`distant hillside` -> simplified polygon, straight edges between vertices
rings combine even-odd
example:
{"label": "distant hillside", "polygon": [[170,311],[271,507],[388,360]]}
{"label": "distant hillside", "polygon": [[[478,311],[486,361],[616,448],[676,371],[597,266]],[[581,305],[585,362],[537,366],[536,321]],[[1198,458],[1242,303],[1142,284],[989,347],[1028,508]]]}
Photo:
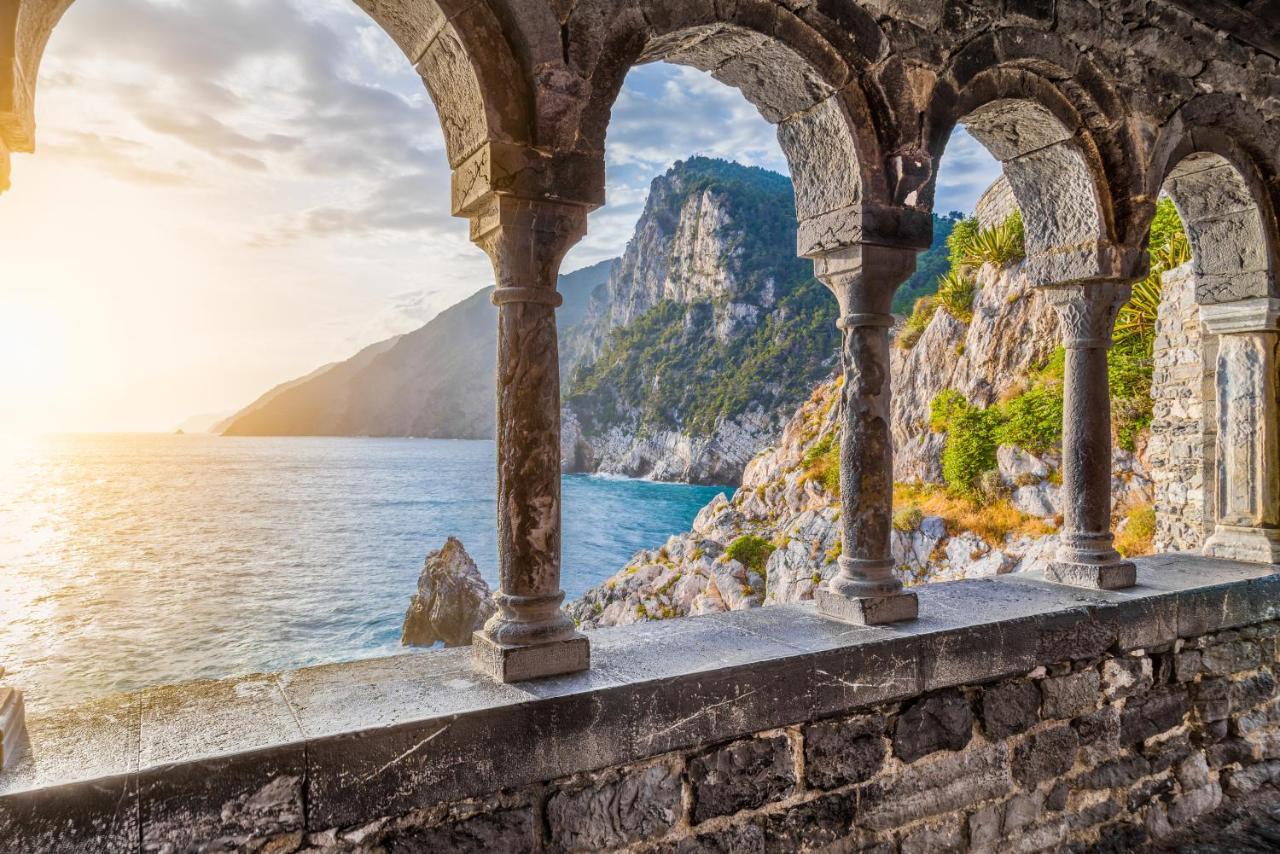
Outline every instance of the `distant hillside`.
{"label": "distant hillside", "polygon": [[[488,299],[492,288],[486,288],[447,310],[416,331],[371,345],[347,360],[324,366],[305,376],[276,386],[225,422],[221,433],[232,436],[375,436],[453,438],[488,438],[493,437],[497,312]],[[560,319],[584,316],[589,296],[606,278],[613,261],[606,261],[561,277],[558,287],[565,298]]]}

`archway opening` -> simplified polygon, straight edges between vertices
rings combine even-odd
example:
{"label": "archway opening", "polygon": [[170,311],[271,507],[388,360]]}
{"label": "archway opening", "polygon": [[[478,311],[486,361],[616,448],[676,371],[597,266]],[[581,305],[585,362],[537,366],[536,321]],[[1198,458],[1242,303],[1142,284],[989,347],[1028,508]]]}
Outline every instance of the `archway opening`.
{"label": "archway opening", "polygon": [[[909,579],[959,578],[1034,568],[1052,559],[1063,518],[1062,457],[1064,356],[1059,317],[1042,290],[1048,271],[1056,271],[1068,281],[1082,272],[1106,237],[1104,207],[1086,148],[1054,113],[1036,103],[1007,100],[992,101],[961,118],[960,126],[998,161],[1001,175],[979,199],[972,214],[952,227],[947,269],[936,278],[932,294],[917,302],[897,337],[895,357],[895,502],[901,529],[898,551]],[[1155,525],[1151,457],[1147,450],[1153,414],[1152,379],[1162,361],[1155,345],[1161,274],[1182,263],[1179,219],[1169,200],[1162,200],[1151,243],[1152,274],[1123,307],[1107,366],[1112,399],[1113,512],[1121,549],[1130,555],[1150,552]],[[957,150],[954,134],[938,171],[942,181]],[[947,371],[930,370],[932,365],[950,362]]]}
{"label": "archway opening", "polygon": [[[1204,320],[1204,312],[1272,295],[1273,281],[1263,214],[1243,173],[1225,157],[1215,152],[1193,152],[1180,159],[1166,175],[1151,236],[1153,273],[1160,257],[1158,235],[1164,222],[1176,217],[1180,226],[1163,265],[1169,270],[1160,282],[1156,338],[1152,454],[1163,462],[1155,477],[1154,548],[1159,551],[1197,550],[1205,546],[1236,494],[1255,495],[1265,467],[1258,465],[1229,465],[1230,478],[1225,479],[1218,466],[1220,415],[1227,415],[1243,460],[1254,454],[1248,444],[1267,431],[1259,421],[1265,411],[1265,400],[1236,384],[1228,399],[1242,404],[1222,413],[1218,388],[1237,383],[1237,379],[1218,377],[1222,331]],[[1258,521],[1241,518],[1236,520],[1245,525]],[[1231,361],[1230,371],[1240,366]]]}
{"label": "archway opening", "polygon": [[[768,568],[786,539],[758,501],[739,512],[749,495],[764,496],[770,476],[745,470],[759,452],[782,438],[784,428],[815,390],[830,397],[839,348],[836,302],[796,250],[804,244],[804,220],[836,215],[860,199],[855,157],[835,151],[848,133],[835,126],[829,88],[772,40],[727,28],[710,28],[655,42],[629,74],[613,109],[605,147],[610,205],[592,215],[586,246],[624,220],[631,238],[605,285],[593,299],[592,317],[561,352],[571,360],[564,385],[566,456],[577,468],[710,484],[693,530],[640,552],[625,568],[569,607],[583,625],[592,626],[722,610],[770,600],[781,576]],[[817,480],[824,507],[808,578],[838,543],[837,486]],[[566,487],[566,527],[576,524],[575,496]],[[674,117],[694,115],[702,121],[676,122]],[[829,180],[832,169],[842,170],[843,180]],[[611,212],[615,197],[628,206]],[[747,71],[767,69],[766,80]]]}
{"label": "archway opening", "polygon": [[[71,6],[52,37],[40,75],[40,154],[14,159],[15,185],[0,201],[6,249],[0,284],[1,325],[18,324],[14,357],[0,374],[6,435],[0,447],[0,638],[10,679],[35,711],[147,685],[357,658],[395,647],[424,554],[450,534],[463,533],[485,567],[494,566],[492,446],[432,458],[428,443],[362,442],[357,435],[422,435],[397,424],[380,433],[343,422],[374,411],[358,393],[399,388],[374,365],[446,307],[492,280],[490,263],[468,242],[466,223],[450,216],[447,146],[423,81],[393,41],[354,4],[306,4],[273,0],[227,4],[81,0]],[[461,389],[492,417],[493,368],[482,383]],[[252,415],[262,421],[235,439],[203,434]],[[473,326],[493,336],[493,309],[485,300]],[[396,396],[413,405],[428,397],[416,388]]]}

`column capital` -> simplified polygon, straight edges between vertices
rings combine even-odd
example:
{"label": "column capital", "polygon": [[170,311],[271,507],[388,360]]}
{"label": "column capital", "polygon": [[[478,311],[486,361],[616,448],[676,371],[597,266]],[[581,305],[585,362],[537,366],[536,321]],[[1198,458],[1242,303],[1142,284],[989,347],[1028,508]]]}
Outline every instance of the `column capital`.
{"label": "column capital", "polygon": [[1060,320],[1064,346],[1070,349],[1089,348],[1107,349],[1111,347],[1114,325],[1120,309],[1130,296],[1131,284],[1121,281],[1101,281],[1088,283],[1043,288],[1046,298],[1055,307]]}
{"label": "column capital", "polygon": [[841,328],[857,326],[893,326],[890,310],[894,293],[914,272],[918,253],[914,250],[868,244],[856,244],[813,257],[816,277],[835,295],[842,311]]}
{"label": "column capital", "polygon": [[1205,330],[1213,334],[1223,334],[1280,331],[1280,299],[1262,297],[1219,304],[1203,305],[1200,309],[1200,317]]}
{"label": "column capital", "polygon": [[524,290],[555,287],[560,264],[565,253],[585,235],[589,207],[555,201],[490,194],[471,216],[471,239],[490,256],[494,269],[498,291],[510,289]]}

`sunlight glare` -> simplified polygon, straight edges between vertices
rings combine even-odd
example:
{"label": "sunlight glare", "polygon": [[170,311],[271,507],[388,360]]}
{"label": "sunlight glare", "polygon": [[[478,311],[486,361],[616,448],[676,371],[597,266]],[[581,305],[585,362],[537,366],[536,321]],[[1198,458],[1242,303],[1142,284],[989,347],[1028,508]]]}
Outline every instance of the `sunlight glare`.
{"label": "sunlight glare", "polygon": [[0,295],[0,396],[11,403],[15,397],[28,401],[52,398],[67,380],[67,358],[69,342],[65,321],[54,305],[32,294]]}

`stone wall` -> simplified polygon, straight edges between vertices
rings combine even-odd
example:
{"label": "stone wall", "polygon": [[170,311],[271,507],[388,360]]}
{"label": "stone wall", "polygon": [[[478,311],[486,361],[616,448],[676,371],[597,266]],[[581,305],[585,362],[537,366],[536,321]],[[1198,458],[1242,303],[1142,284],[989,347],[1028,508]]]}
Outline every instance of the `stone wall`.
{"label": "stone wall", "polygon": [[759,732],[729,742],[584,774],[350,828],[262,839],[275,852],[295,851],[305,844],[326,847],[385,844],[414,850],[597,851],[628,847],[657,852],[804,850],[843,840],[855,849],[887,852],[1091,850],[1100,845],[1119,850],[1171,832],[1230,798],[1280,780],[1280,706],[1274,678],[1280,622],[1186,639],[1161,652],[1140,650],[1039,667],[1017,678],[935,692],[837,717]]}
{"label": "stone wall", "polygon": [[1154,400],[1151,436],[1147,448],[1147,461],[1155,487],[1156,531],[1154,546],[1157,551],[1197,550],[1213,528],[1212,486],[1214,445],[1213,376],[1216,361],[1213,336],[1203,335],[1195,295],[1195,279],[1190,263],[1167,273],[1163,279],[1163,290],[1157,320],[1152,391]]}
{"label": "stone wall", "polygon": [[968,850],[1127,850],[1239,795],[1280,781],[1280,708],[1275,681],[1280,630],[1280,576],[1265,567],[1186,555],[1138,558],[1139,585],[1122,593],[1064,588],[1030,574],[917,586],[922,619],[887,629],[850,626],[819,617],[810,604],[792,604],[593,632],[591,671],[508,686],[474,673],[468,650],[445,650],[145,690],[37,716],[29,721],[31,752],[0,776],[0,850],[9,852],[348,851],[787,851],[813,849],[840,840],[837,849],[900,852]]}
{"label": "stone wall", "polygon": [[975,205],[973,215],[983,228],[992,228],[1001,224],[1013,213],[1018,210],[1018,205],[1011,186],[1007,178],[1002,174],[984,192]]}

